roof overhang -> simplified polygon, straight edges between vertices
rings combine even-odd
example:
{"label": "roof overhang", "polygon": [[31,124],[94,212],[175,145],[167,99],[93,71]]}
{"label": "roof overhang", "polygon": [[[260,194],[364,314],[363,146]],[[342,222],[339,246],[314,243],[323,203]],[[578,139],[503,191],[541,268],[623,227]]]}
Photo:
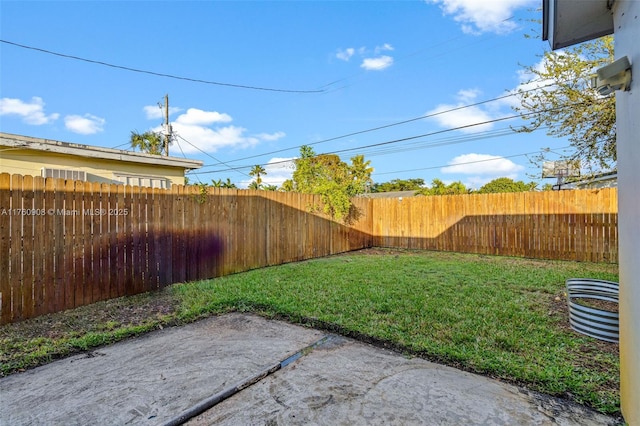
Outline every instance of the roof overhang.
{"label": "roof overhang", "polygon": [[562,48],[607,35],[612,34],[614,30],[613,21],[612,7],[615,0],[543,0],[543,40],[549,40],[552,50]]}
{"label": "roof overhang", "polygon": [[70,155],[82,157],[154,165],[187,169],[198,169],[204,165],[202,161],[142,153],[71,143],[4,133],[0,133],[0,145],[9,147],[15,149],[24,149],[48,152],[66,155]]}

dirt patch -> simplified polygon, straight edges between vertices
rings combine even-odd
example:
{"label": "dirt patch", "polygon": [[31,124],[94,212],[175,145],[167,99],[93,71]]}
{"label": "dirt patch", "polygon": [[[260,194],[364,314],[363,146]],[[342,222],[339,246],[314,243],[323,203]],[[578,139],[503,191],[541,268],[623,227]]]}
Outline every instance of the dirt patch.
{"label": "dirt patch", "polygon": [[60,358],[105,344],[155,328],[161,328],[172,323],[173,314],[177,310],[178,302],[168,290],[98,302],[90,305],[0,326],[0,377],[39,366]]}
{"label": "dirt patch", "polygon": [[137,326],[154,319],[174,313],[177,308],[178,302],[168,291],[155,292],[103,301],[74,309],[46,315],[0,327],[0,339],[20,338],[25,340],[44,337],[53,339],[67,335],[74,335],[111,330],[123,326]]}
{"label": "dirt patch", "polygon": [[[619,344],[599,340],[594,338],[587,338],[590,340],[572,352],[577,364],[584,367],[600,371],[610,371],[612,366],[602,362],[603,353],[619,359]],[[564,332],[580,334],[570,327],[569,320],[569,312],[566,293],[561,292],[551,296],[548,302],[550,309],[549,314],[558,320],[558,325]],[[612,305],[608,302],[603,302],[597,305],[603,310],[604,306],[610,309]],[[617,389],[617,384],[612,384],[612,390]]]}

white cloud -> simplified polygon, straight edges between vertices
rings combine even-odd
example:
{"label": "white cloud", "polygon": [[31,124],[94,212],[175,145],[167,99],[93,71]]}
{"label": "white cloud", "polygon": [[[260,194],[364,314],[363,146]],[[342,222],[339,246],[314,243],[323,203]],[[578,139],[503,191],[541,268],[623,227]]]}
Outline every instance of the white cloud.
{"label": "white cloud", "polygon": [[47,124],[58,119],[60,114],[54,113],[48,115],[44,113],[44,106],[45,104],[41,97],[32,97],[30,102],[25,102],[19,99],[11,98],[4,98],[0,99],[0,115],[15,115],[20,116],[25,123],[33,125],[40,125]]}
{"label": "white cloud", "polygon": [[88,135],[97,133],[103,131],[104,124],[107,123],[105,119],[89,114],[85,114],[84,116],[74,115],[69,115],[64,117],[65,126],[69,131],[80,134]]}
{"label": "white cloud", "polygon": [[351,47],[344,49],[337,49],[336,57],[344,61],[348,61],[356,54],[363,58],[360,67],[369,70],[379,71],[387,68],[393,64],[394,60],[392,56],[380,54],[384,52],[394,51],[394,47],[389,43],[385,43],[372,49],[369,49],[365,47],[361,47],[357,49]]}
{"label": "white cloud", "polygon": [[[493,176],[471,176],[466,178],[463,183],[466,187],[472,189],[478,189],[480,188],[489,182],[497,178]],[[515,179],[515,176],[503,176],[506,177],[510,177],[511,179]]]}
{"label": "white cloud", "polygon": [[375,54],[377,55],[382,52],[385,51],[393,51],[394,49],[392,45],[388,43],[385,43],[384,45],[378,46],[374,49]]}
{"label": "white cloud", "polygon": [[[247,148],[259,144],[260,138],[245,135],[246,129],[244,128],[232,125],[213,129],[202,126],[181,123],[176,121],[172,126],[174,132],[182,138],[177,141],[185,154],[201,153],[203,151],[212,153],[222,148],[227,147]],[[159,126],[154,131],[161,132],[163,127]]]}
{"label": "white cloud", "polygon": [[393,58],[386,55],[374,58],[365,58],[360,66],[367,70],[382,70],[387,68],[393,64]]}
{"label": "white cloud", "polygon": [[453,19],[461,24],[462,32],[473,34],[477,34],[489,32],[500,34],[505,34],[514,30],[518,27],[515,21],[511,19],[515,10],[526,7],[536,7],[540,1],[528,0],[424,0],[430,4],[438,4],[445,15],[453,15]]}
{"label": "white cloud", "polygon": [[[456,104],[441,104],[426,113],[427,116],[437,121],[439,125],[446,128],[457,129],[464,133],[475,133],[489,130],[493,128],[493,123],[488,122],[499,117],[500,114],[495,105],[484,108],[477,106],[464,107],[467,105],[474,103],[477,97],[481,92],[475,89],[469,89],[465,90],[460,90],[457,95],[458,101]],[[477,125],[477,123],[487,123]]]}
{"label": "white cloud", "polygon": [[[178,136],[173,145],[173,152],[183,152],[187,154],[201,154],[202,152],[213,153],[223,148],[238,148],[243,149],[255,146],[263,141],[276,141],[286,136],[285,132],[261,133],[252,135],[247,133],[247,128],[235,125],[219,125],[223,123],[229,123],[233,120],[229,114],[212,111],[207,111],[195,108],[189,108],[171,123],[174,134]],[[165,130],[161,124],[150,130],[161,133]],[[145,111],[150,110],[154,107],[145,107]]]}
{"label": "white cloud", "polygon": [[515,180],[518,172],[522,171],[524,167],[515,163],[510,160],[503,157],[484,154],[469,153],[461,155],[454,158],[450,161],[448,166],[441,169],[441,172],[447,174],[458,174],[477,175],[490,176],[489,181],[496,177],[509,177]]}
{"label": "white cloud", "polygon": [[355,53],[355,49],[353,48],[348,48],[346,49],[339,49],[337,53],[336,52],[336,57],[344,61],[349,61],[349,60]]}
{"label": "white cloud", "polygon": [[[157,106],[147,106],[143,107],[143,111],[144,111],[147,119],[156,119],[163,118],[165,113],[161,107],[156,105]],[[181,108],[173,107],[169,107],[169,114],[171,115],[181,111]]]}
{"label": "white cloud", "polygon": [[186,125],[209,125],[215,123],[223,123],[232,122],[232,117],[225,113],[221,113],[214,111],[205,111],[194,108],[190,108],[183,114],[179,115],[175,121],[178,123]]}
{"label": "white cloud", "polygon": [[286,136],[287,135],[283,132],[279,131],[271,134],[264,133],[256,134],[255,136],[261,140],[268,141],[275,141],[280,139]]}

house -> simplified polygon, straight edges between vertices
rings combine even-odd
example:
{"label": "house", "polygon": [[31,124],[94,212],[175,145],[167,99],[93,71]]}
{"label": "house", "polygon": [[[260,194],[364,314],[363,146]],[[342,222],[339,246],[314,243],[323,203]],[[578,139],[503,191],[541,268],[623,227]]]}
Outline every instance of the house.
{"label": "house", "polygon": [[69,179],[93,182],[123,184],[161,188],[170,188],[172,184],[184,184],[185,171],[201,168],[203,164],[201,161],[85,145],[4,133],[0,133],[0,173],[5,173]]}
{"label": "house", "polygon": [[564,190],[581,189],[589,189],[612,188],[617,188],[617,172],[609,172],[611,173],[606,173],[595,175],[589,178],[573,181],[562,184],[560,189]]}
{"label": "house", "polygon": [[616,107],[618,211],[618,245],[619,253],[620,381],[621,410],[627,425],[640,425],[640,405],[637,400],[640,393],[640,228],[640,157],[640,145],[637,138],[640,133],[640,90],[637,65],[640,61],[640,0],[543,0],[543,39],[548,40],[553,50],[614,33],[616,62],[596,70],[595,87],[603,95],[615,93]]}
{"label": "house", "polygon": [[410,190],[408,191],[399,191],[381,192],[361,194],[359,196],[366,198],[397,198],[401,199],[403,198],[416,196],[418,190]]}

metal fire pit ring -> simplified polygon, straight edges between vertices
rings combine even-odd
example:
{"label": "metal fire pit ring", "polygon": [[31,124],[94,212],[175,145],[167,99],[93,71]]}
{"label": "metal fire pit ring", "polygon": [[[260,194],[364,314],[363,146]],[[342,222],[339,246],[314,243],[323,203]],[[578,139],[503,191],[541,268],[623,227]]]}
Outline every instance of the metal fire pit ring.
{"label": "metal fire pit ring", "polygon": [[593,307],[589,307],[576,302],[580,299],[594,299],[617,303],[619,302],[619,284],[615,282],[594,279],[580,278],[571,278],[566,281],[569,312],[569,319],[571,328],[578,332],[601,340],[615,343],[619,343],[619,313]]}

